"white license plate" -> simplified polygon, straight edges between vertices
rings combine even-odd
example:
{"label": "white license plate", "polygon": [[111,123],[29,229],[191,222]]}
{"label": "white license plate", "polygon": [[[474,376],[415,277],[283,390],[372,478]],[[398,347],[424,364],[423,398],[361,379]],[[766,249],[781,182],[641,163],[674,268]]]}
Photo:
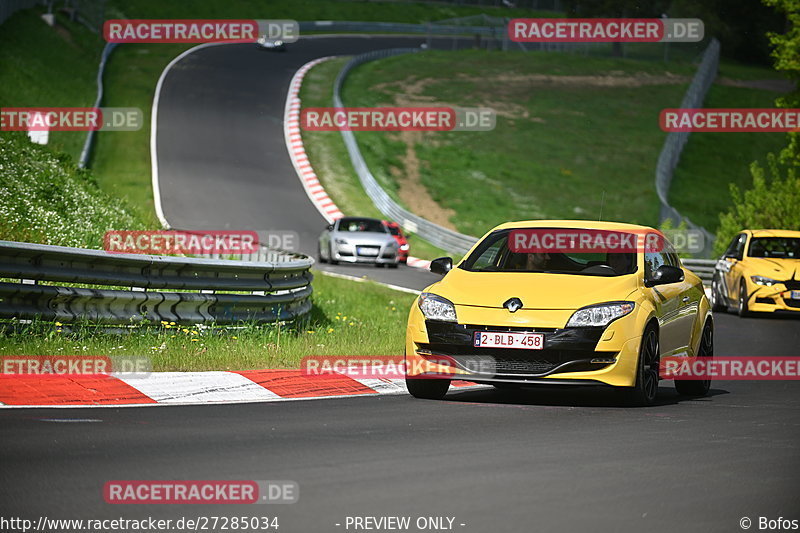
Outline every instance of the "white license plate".
{"label": "white license plate", "polygon": [[373,257],[378,255],[379,251],[377,248],[358,247],[357,250],[358,255],[363,256],[373,256]]}
{"label": "white license plate", "polygon": [[544,347],[544,334],[540,333],[497,332],[476,332],[474,338],[474,347],[499,348],[527,349],[534,350],[542,350]]}
{"label": "white license plate", "polygon": [[793,291],[795,290],[791,291],[791,299],[795,299],[800,300],[800,291]]}

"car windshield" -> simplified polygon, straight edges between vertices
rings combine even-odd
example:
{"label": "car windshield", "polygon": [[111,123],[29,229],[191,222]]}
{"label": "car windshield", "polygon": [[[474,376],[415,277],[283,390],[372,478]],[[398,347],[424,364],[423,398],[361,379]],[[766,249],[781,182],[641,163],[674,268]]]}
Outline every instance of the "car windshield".
{"label": "car windshield", "polygon": [[338,230],[340,232],[366,232],[385,233],[388,231],[380,221],[372,219],[341,219],[339,223]]}
{"label": "car windshield", "polygon": [[388,229],[390,233],[394,236],[401,236],[402,234],[399,228],[395,226],[388,226]]}
{"label": "car windshield", "polygon": [[615,276],[631,274],[637,270],[635,253],[629,252],[600,252],[518,253],[511,250],[508,246],[509,230],[501,230],[486,237],[465,261],[460,265],[462,269],[475,272],[527,272],[606,276]]}
{"label": "car windshield", "polygon": [[751,241],[748,254],[750,257],[767,258],[800,259],[800,238],[770,237],[766,238],[755,238]]}

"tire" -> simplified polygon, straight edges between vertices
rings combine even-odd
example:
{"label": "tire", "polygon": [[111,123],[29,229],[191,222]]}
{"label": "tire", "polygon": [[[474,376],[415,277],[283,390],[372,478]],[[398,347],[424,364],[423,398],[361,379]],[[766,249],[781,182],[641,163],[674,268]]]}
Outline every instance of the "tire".
{"label": "tire", "polygon": [[333,249],[329,247],[329,261],[331,265],[336,265],[339,263],[338,261],[334,259],[334,254],[332,250]]}
{"label": "tire", "polygon": [[748,308],[747,299],[747,294],[746,285],[743,280],[740,284],[738,300],[737,311],[738,316],[743,318],[749,316],[750,313]]}
{"label": "tire", "polygon": [[388,264],[389,269],[390,268],[396,269],[400,266],[399,265],[398,263],[390,263],[392,264]]}
{"label": "tire", "polygon": [[323,257],[321,249],[321,247],[318,243],[318,248],[317,255],[319,264],[320,263],[327,263],[328,261]]}
{"label": "tire", "polygon": [[443,399],[449,388],[450,380],[446,379],[413,379],[406,377],[406,384],[409,392],[414,398],[425,399],[438,400]]}
{"label": "tire", "polygon": [[384,265],[380,263],[376,263],[373,265],[377,268],[382,268]]}
{"label": "tire", "polygon": [[633,406],[649,406],[655,403],[658,391],[658,371],[660,359],[658,333],[654,327],[648,326],[645,330],[642,339],[636,373],[636,379],[635,386],[628,391],[628,403]]}
{"label": "tire", "polygon": [[[682,395],[696,397],[706,396],[710,390],[711,380],[681,380],[675,379],[675,385],[676,391]],[[713,327],[709,322],[704,327],[697,355],[697,357],[713,357]]]}
{"label": "tire", "polygon": [[713,312],[722,312],[727,310],[727,298],[721,294],[720,287],[720,281],[718,276],[714,274],[711,287],[711,307]]}

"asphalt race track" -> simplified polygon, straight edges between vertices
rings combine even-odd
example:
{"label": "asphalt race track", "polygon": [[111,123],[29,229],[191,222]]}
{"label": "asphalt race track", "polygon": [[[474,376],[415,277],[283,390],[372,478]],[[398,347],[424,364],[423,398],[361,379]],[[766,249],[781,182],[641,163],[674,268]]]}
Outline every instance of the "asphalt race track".
{"label": "asphalt race track", "polygon": [[[165,77],[159,101],[157,148],[162,205],[165,216],[172,227],[183,229],[276,231],[287,230],[298,232],[300,252],[316,256],[318,236],[327,223],[309,200],[293,167],[286,149],[283,127],[284,106],[291,78],[302,65],[318,57],[357,54],[377,49],[420,46],[425,39],[394,37],[327,37],[304,39],[289,46],[287,53],[271,53],[250,44],[215,46],[199,49],[180,60]],[[366,276],[376,280],[415,289],[422,289],[440,277],[412,267],[389,271],[368,266],[335,266],[318,264],[318,268],[353,276]],[[440,42],[452,47],[452,38]]]}
{"label": "asphalt race track", "polygon": [[[345,516],[455,516],[455,530],[480,532],[559,531],[738,531],[741,517],[799,517],[798,478],[800,471],[800,384],[796,382],[725,382],[713,383],[710,397],[693,400],[679,399],[670,382],[662,382],[659,406],[635,409],[620,407],[616,396],[603,390],[583,389],[506,392],[491,390],[451,392],[445,401],[421,401],[405,395],[221,406],[0,411],[0,446],[3,451],[2,496],[5,516],[81,518],[278,515],[282,532],[344,531]],[[112,479],[249,479],[298,481],[300,501],[292,505],[222,506],[137,506],[104,504],[101,487]],[[800,339],[799,321],[764,318],[744,319],[726,315],[717,316],[717,354],[735,355],[796,355]]]}
{"label": "asphalt race track", "polygon": [[[659,406],[625,409],[612,391],[588,389],[539,389],[512,393],[491,389],[451,392],[444,401],[421,401],[404,395],[218,406],[79,409],[0,409],[0,498],[3,517],[118,518],[225,516],[278,516],[281,532],[354,531],[344,527],[346,516],[454,516],[454,530],[469,532],[575,531],[740,532],[740,518],[749,517],[758,531],[758,517],[800,519],[800,383],[787,381],[735,382],[713,382],[711,396],[699,399],[680,399],[670,382],[662,382]],[[209,47],[190,55],[171,72],[164,86],[159,117],[159,159],[164,210],[173,227],[192,229],[288,229],[299,232],[302,250],[311,254],[324,221],[306,197],[286,153],[281,125],[286,87],[296,68],[315,57],[409,44],[410,39],[310,39],[291,46],[287,54],[268,54],[246,45]],[[102,491],[106,481],[127,479],[244,480],[295,480],[300,486],[299,502],[292,505],[216,506],[137,506],[105,504]],[[716,319],[716,355],[796,356],[800,351],[800,319],[746,318],[717,314]],[[419,288],[435,277],[408,267],[396,271],[339,266],[337,271]]]}

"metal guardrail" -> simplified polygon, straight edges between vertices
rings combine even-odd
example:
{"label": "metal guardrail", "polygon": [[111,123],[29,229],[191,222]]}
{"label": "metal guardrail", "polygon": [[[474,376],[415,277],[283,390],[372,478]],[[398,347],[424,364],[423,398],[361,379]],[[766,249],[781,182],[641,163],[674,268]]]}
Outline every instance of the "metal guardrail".
{"label": "metal guardrail", "polygon": [[[103,251],[6,241],[0,241],[0,278],[20,279],[20,283],[0,282],[0,318],[32,319],[37,318],[67,322],[82,319],[108,324],[129,324],[168,321],[184,324],[228,324],[246,321],[264,323],[295,318],[311,311],[312,277],[309,268],[315,263],[311,258],[292,254],[280,262],[255,262],[107,253]],[[126,290],[111,288],[85,288],[65,286],[39,285],[41,281],[131,288]],[[249,292],[251,294],[235,294],[230,291]]]}
{"label": "metal guardrail", "polygon": [[[357,174],[367,194],[381,213],[390,219],[398,222],[408,231],[417,234],[434,245],[450,252],[463,255],[477,242],[477,238],[456,232],[433,223],[401,207],[379,184],[368,168],[352,131],[340,131]],[[341,91],[346,77],[351,70],[360,64],[377,59],[420,51],[416,48],[399,48],[371,52],[357,56],[350,60],[339,73],[334,85],[333,101],[335,107],[345,107],[341,98]]]}
{"label": "metal guardrail", "polygon": [[[102,102],[103,94],[103,79],[106,64],[111,53],[116,47],[118,43],[106,43],[102,51],[96,79],[97,87],[97,95],[93,107],[99,108]],[[78,164],[79,168],[86,168],[90,155],[96,132],[94,130],[90,130],[87,135],[83,148],[79,157]]]}
{"label": "metal guardrail", "polygon": [[682,259],[682,264],[701,278],[705,285],[710,285],[712,280],[713,275],[717,261],[712,259]]}
{"label": "metal guardrail", "polygon": [[[657,162],[655,183],[658,196],[661,203],[661,211],[660,218],[662,222],[668,219],[672,220],[676,227],[684,220],[689,228],[702,231],[705,238],[705,254],[709,254],[716,236],[704,228],[695,224],[668,203],[668,197],[674,171],[679,162],[682,151],[689,138],[689,132],[669,132]],[[680,108],[698,108],[702,106],[705,97],[717,74],[720,52],[720,45],[718,40],[712,39],[705,51],[702,60],[681,104]]]}

